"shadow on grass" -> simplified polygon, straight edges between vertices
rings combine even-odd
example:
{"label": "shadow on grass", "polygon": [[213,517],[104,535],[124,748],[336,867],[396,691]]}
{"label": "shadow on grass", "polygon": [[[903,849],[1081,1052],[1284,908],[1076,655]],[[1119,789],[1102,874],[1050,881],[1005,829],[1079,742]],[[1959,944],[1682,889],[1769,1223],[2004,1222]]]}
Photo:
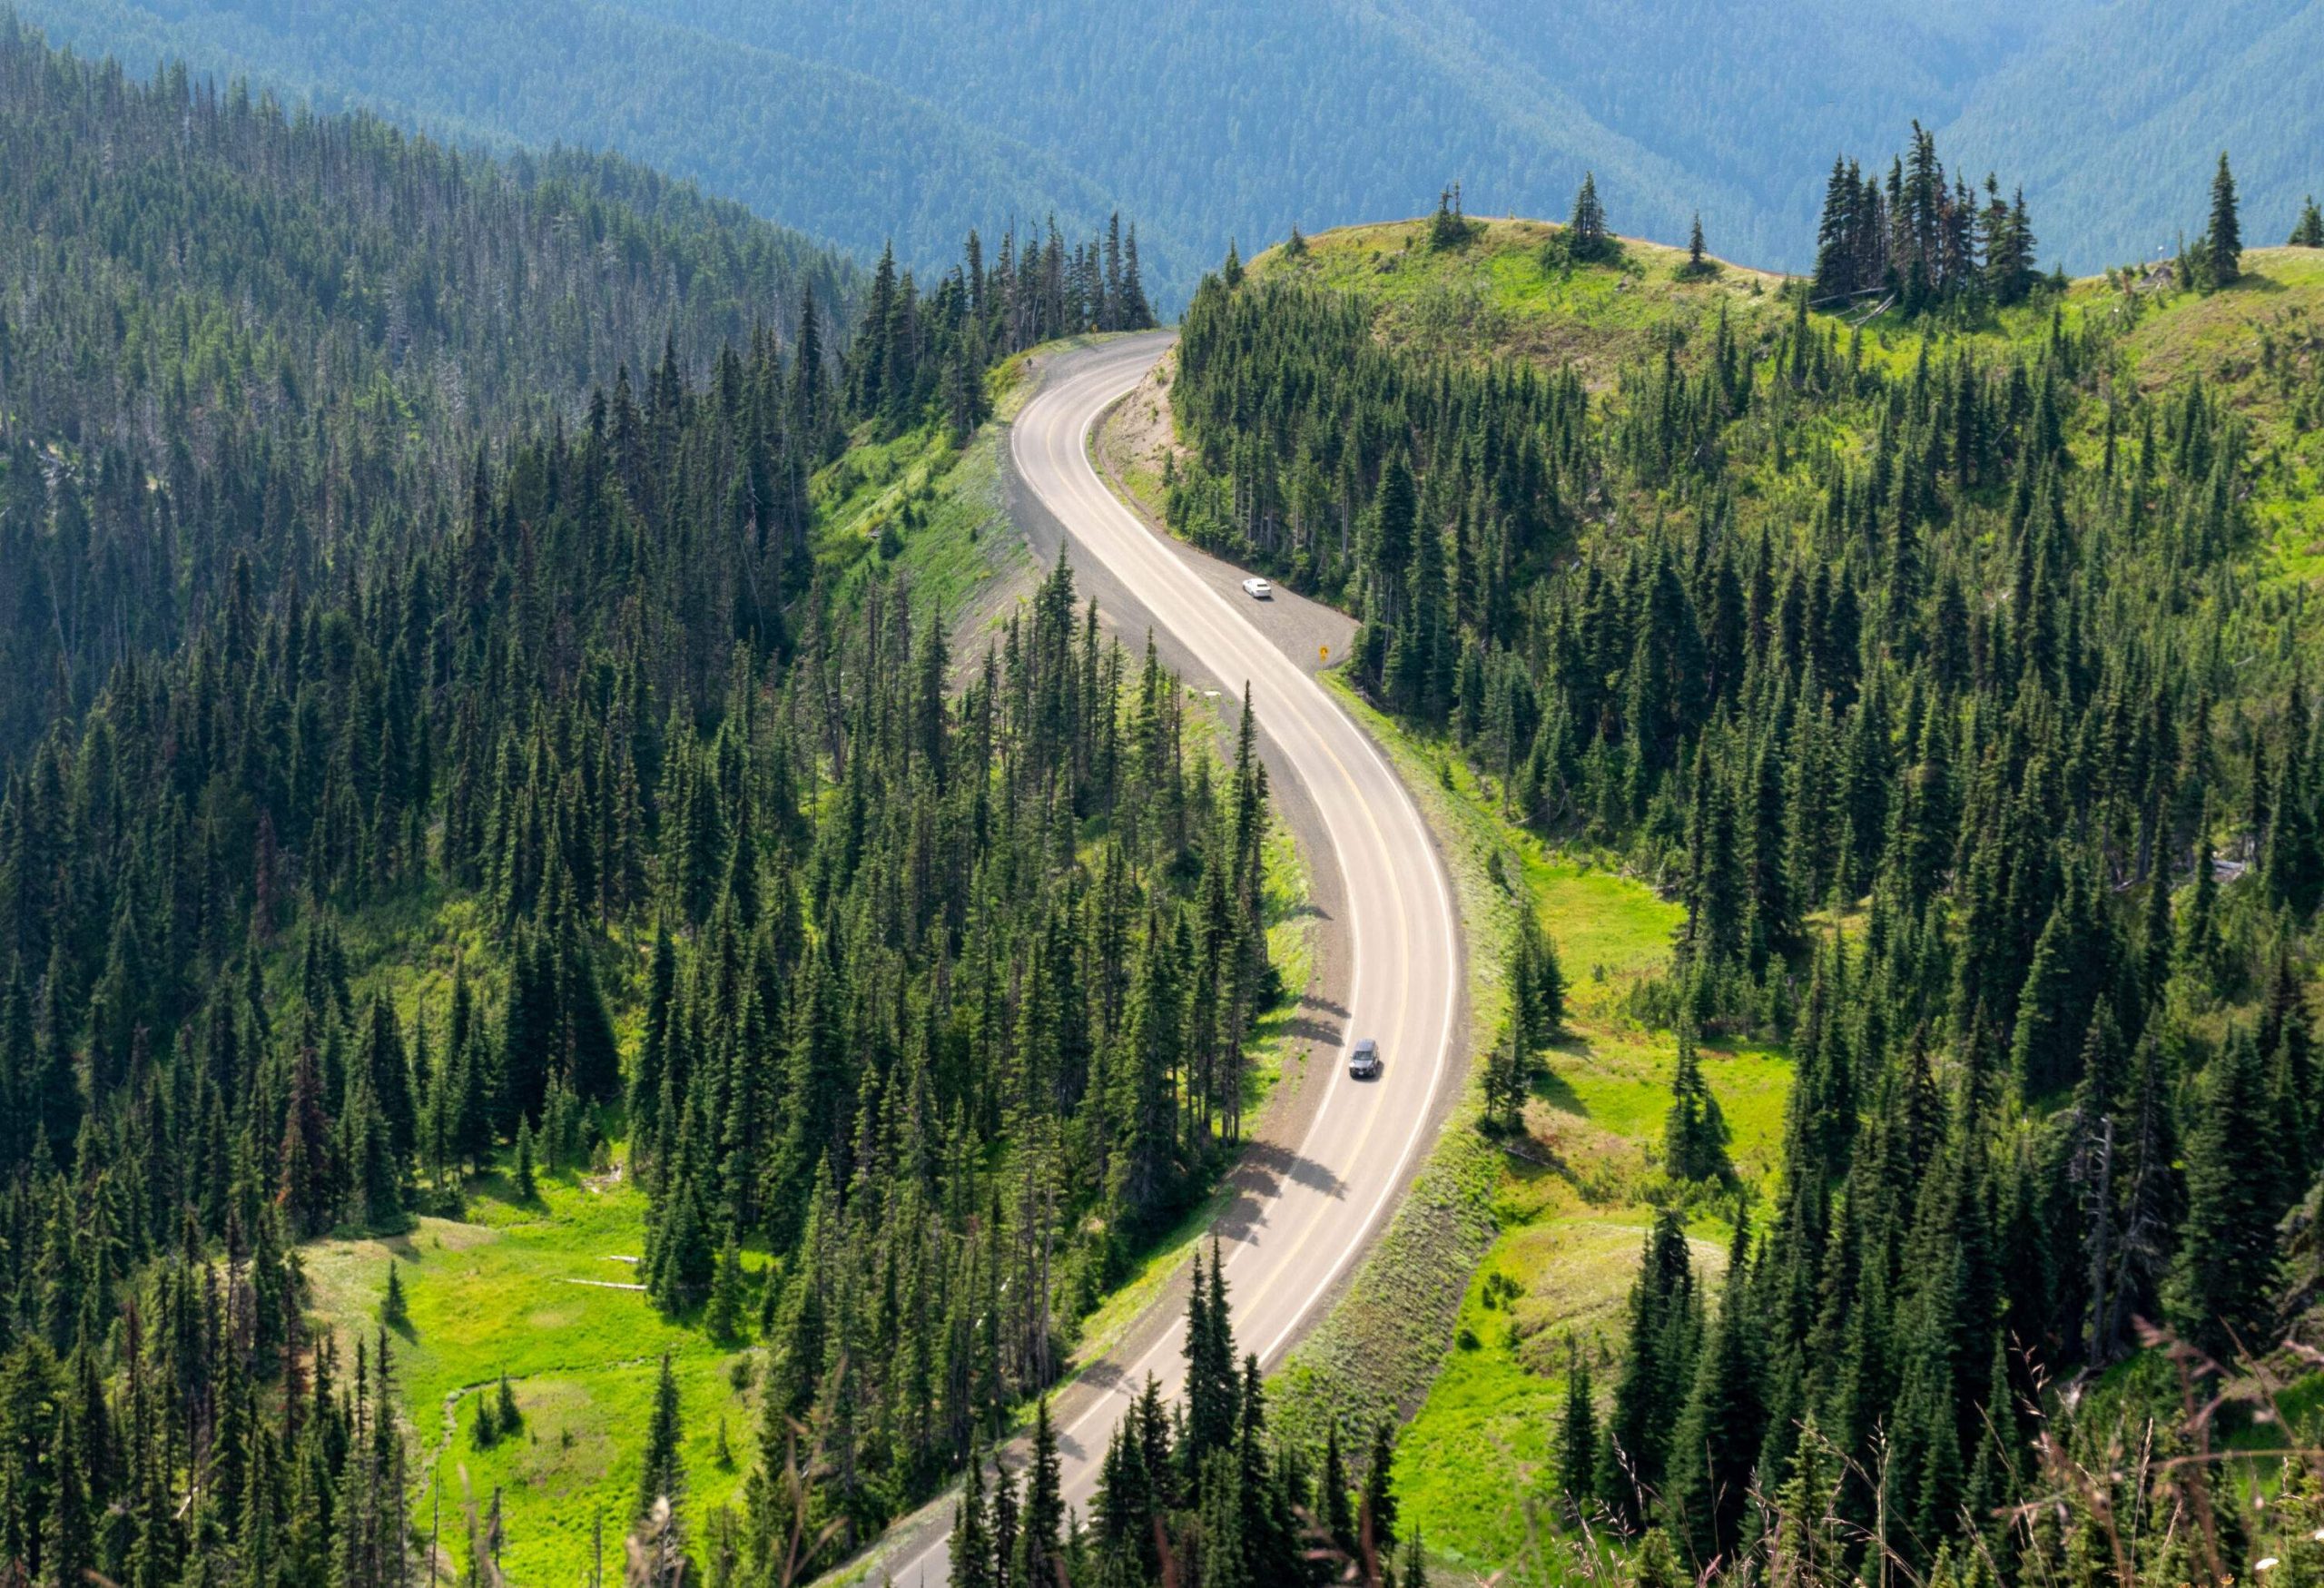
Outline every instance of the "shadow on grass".
{"label": "shadow on grass", "polygon": [[[1535,1070],[1530,1089],[1530,1096],[1552,1107],[1583,1119],[1591,1118],[1589,1108],[1562,1074],[1554,1069],[1541,1067]],[[1566,1037],[1551,1044],[1549,1051],[1586,1061],[1591,1055],[1588,1041],[1577,1037]]]}

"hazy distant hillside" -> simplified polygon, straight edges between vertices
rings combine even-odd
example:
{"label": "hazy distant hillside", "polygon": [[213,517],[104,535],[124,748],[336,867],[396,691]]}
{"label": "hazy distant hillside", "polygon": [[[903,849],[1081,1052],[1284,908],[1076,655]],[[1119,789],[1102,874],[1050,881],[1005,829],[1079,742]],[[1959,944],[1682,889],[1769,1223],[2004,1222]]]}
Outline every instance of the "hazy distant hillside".
{"label": "hazy distant hillside", "polygon": [[917,262],[952,259],[968,228],[1052,212],[1072,232],[1092,232],[1108,212],[1101,192],[1059,160],[860,74],[586,0],[547,7],[505,0],[399,0],[390,7],[343,0],[39,0],[20,13],[84,54],[113,54],[141,73],[163,57],[182,57],[199,71],[250,76],[328,109],[359,104],[446,134],[539,146],[560,142],[617,150],[870,258],[892,236]]}
{"label": "hazy distant hillside", "polygon": [[2219,142],[2233,147],[2254,221],[2272,232],[2310,185],[2324,96],[2313,92],[2324,10],[2311,0],[2240,0],[2171,12],[2153,0],[2063,0],[2036,8],[1981,0],[1937,8],[1896,1],[1713,4],[1701,0],[1289,0],[1264,8],[1205,0],[1156,9],[1066,0],[1030,16],[988,0],[584,0],[547,16],[513,0],[419,0],[383,11],[338,0],[30,0],[29,12],[84,49],[120,49],[133,62],[164,53],[475,134],[615,146],[861,252],[892,234],[911,261],[949,259],[966,228],[1049,213],[1080,230],[1117,206],[1139,222],[1151,278],[1167,301],[1179,301],[1232,236],[1248,249],[1285,231],[1409,212],[1459,179],[1473,213],[1561,214],[1583,170],[1592,169],[1619,226],[1676,242],[1697,211],[1726,255],[1795,270],[1807,265],[1822,178],[1835,152],[1884,157],[1916,116],[1975,163],[2024,172],[2052,261],[2094,269],[2191,223]]}
{"label": "hazy distant hillside", "polygon": [[2046,241],[2075,266],[2091,269],[2174,248],[2181,226],[2191,235],[2202,228],[2201,193],[2221,148],[2230,151],[2244,202],[2244,236],[2256,242],[2281,243],[2305,195],[2324,189],[2324,157],[2319,157],[2319,107],[2324,107],[2324,6],[2314,0],[2232,0],[2223,5],[2187,6],[2150,0],[2117,0],[2092,10],[1978,87],[1945,141],[1966,159],[2023,173]]}
{"label": "hazy distant hillside", "polygon": [[825,347],[852,325],[862,280],[852,260],[615,157],[561,153],[489,161],[459,154],[368,117],[287,118],[262,99],[202,91],[176,74],[154,86],[128,84],[111,64],[66,64],[0,11],[0,765],[89,702],[120,664],[172,652],[241,582],[258,603],[280,587],[332,588],[363,558],[399,563],[468,510],[478,449],[529,429],[577,423],[625,365],[642,379],[665,360],[691,371],[764,333],[788,350],[811,294]]}

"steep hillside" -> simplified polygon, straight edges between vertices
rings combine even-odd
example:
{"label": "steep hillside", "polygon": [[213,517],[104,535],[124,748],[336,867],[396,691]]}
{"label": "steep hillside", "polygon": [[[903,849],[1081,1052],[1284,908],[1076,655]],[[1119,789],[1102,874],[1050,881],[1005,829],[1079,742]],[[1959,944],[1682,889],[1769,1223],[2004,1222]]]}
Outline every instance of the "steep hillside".
{"label": "steep hillside", "polygon": [[[1030,342],[1151,324],[1118,241],[1102,233],[966,259],[927,292],[883,259],[844,339],[826,309],[852,273],[755,220],[591,157],[536,167],[457,155],[362,116],[315,117],[50,53],[13,28],[0,41],[5,294],[0,294],[0,639],[33,661],[0,676],[9,723],[29,725],[0,777],[0,1561],[16,1579],[394,1588],[428,1578],[575,1582],[613,1555],[783,1561],[771,1582],[822,1570],[937,1489],[1071,1369],[1084,1321],[1202,1206],[1275,1074],[1282,977],[1304,983],[1299,861],[1271,820],[1254,724],[1108,640],[1060,562],[954,666],[953,626],[976,587],[1016,566],[999,538],[994,373]],[[1188,1436],[1191,1464],[1259,1433],[1261,1400],[1236,1393],[1234,1425]],[[1060,1549],[1063,1516],[1030,1484],[1024,1548]],[[1253,1494],[1288,1541],[1294,1494]]]}
{"label": "steep hillside", "polygon": [[2200,231],[2201,215],[2154,202],[2162,194],[2200,192],[2221,148],[2232,151],[2247,196],[2248,234],[2254,242],[2280,243],[2289,233],[2302,199],[2324,181],[2313,155],[2314,132],[2286,138],[2287,114],[2296,121],[2324,98],[2324,11],[2301,0],[2250,0],[2190,8],[2154,0],[2112,0],[2102,5],[2069,9],[2045,39],[1977,84],[1943,135],[1981,170],[1992,163],[2020,170],[2051,234],[2044,252],[2084,271],[2123,261],[2152,260],[2175,249],[2180,232]]}
{"label": "steep hillside", "polygon": [[[951,260],[972,228],[996,237],[1011,223],[1036,227],[1050,217],[1077,233],[1104,223],[1108,193],[1057,151],[1006,136],[971,109],[967,114],[834,62],[806,55],[781,31],[714,33],[686,10],[666,14],[596,0],[549,9],[506,1],[428,0],[386,8],[352,3],[153,5],[132,0],[30,5],[23,13],[83,52],[116,54],[140,72],[173,59],[221,78],[244,76],[327,109],[356,104],[456,140],[614,151],[665,170],[871,259],[892,238],[909,261],[926,268]],[[1177,277],[1193,256],[1170,252]]]}
{"label": "steep hillside", "polygon": [[[1789,281],[1632,241],[1451,217],[1304,237],[1206,282],[1190,307],[1167,391],[1177,427],[1157,485],[1174,527],[1364,617],[1346,675],[1415,765],[1436,764],[1457,852],[1480,856],[1556,947],[1567,992],[1547,1018],[1512,1006],[1487,1068],[1480,1130],[1503,1158],[1496,1238],[1465,1297],[1457,1339],[1398,1456],[1408,1514],[1452,1563],[1528,1583],[1564,1581],[1627,1534],[1643,1572],[1853,1562],[1873,1546],[1934,1579],[1974,1557],[2004,1581],[2040,1581],[2074,1550],[2213,1579],[2314,1549],[2312,1501],[2270,1509],[2247,1534],[2190,1544],[2195,1516],[2285,1485],[2323,1442],[2311,1287],[2276,1267],[2311,1248],[2324,1089],[2314,1038],[2324,863],[2311,684],[2324,654],[2314,603],[2324,446],[2324,251],[2253,248],[2216,291],[2162,272],[2023,282],[2021,302],[1968,283],[1907,319],[1886,287],[1825,313]],[[2143,1477],[2125,1453],[2196,1437],[2146,1326],[2184,1343],[2246,1456],[2191,1482]],[[2062,1529],[2026,1528],[2017,1500],[2065,1494]],[[1513,948],[1498,981],[1526,984]]]}
{"label": "steep hillside", "polygon": [[[1267,248],[1244,263],[1250,281],[1320,289],[1358,302],[1373,340],[1384,349],[1425,359],[1452,355],[1472,361],[1517,360],[1545,370],[1572,366],[1594,391],[1611,385],[1622,369],[1671,341],[1693,347],[1724,318],[1738,340],[1772,344],[1796,313],[1788,291],[1797,278],[1706,254],[1704,269],[1689,270],[1688,250],[1639,237],[1619,237],[1608,264],[1574,266],[1544,248],[1567,230],[1561,222],[1469,218],[1470,242],[1457,248],[1432,247],[1429,219],[1340,227]],[[1949,321],[1864,317],[1871,303],[1837,312],[1814,311],[1810,322],[1861,342],[1863,356],[1892,370],[1908,367],[1922,349],[2008,350],[2036,342],[2051,330],[2102,331],[2121,360],[2120,375],[2145,393],[2160,392],[2195,375],[2218,385],[2220,399],[2265,427],[2264,435],[2305,459],[2316,420],[2324,420],[2310,378],[2324,306],[2324,250],[2254,245],[2241,254],[2243,277],[2231,291],[2205,294],[2135,271],[2085,277],[2033,304]]]}
{"label": "steep hillside", "polygon": [[55,714],[83,707],[118,663],[172,649],[243,580],[253,601],[291,583],[319,589],[350,579],[362,557],[399,553],[464,512],[478,446],[526,426],[584,423],[589,394],[627,370],[635,383],[666,358],[696,367],[761,333],[791,346],[810,302],[827,347],[852,320],[861,274],[852,263],[729,204],[609,156],[556,155],[497,163],[463,156],[368,117],[318,121],[244,94],[195,87],[182,72],[150,84],[54,54],[12,19],[0,20],[0,158],[16,179],[0,186],[0,764],[7,764]]}

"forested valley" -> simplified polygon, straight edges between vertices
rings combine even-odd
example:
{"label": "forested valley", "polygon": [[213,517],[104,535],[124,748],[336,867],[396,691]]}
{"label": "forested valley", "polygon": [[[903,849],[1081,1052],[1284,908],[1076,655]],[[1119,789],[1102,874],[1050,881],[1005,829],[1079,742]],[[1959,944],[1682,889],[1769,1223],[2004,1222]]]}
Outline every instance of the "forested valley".
{"label": "forested valley", "polygon": [[[2309,551],[2324,399],[2323,262],[2310,246],[2258,251],[2224,155],[2179,256],[2074,284],[2038,274],[2024,197],[1945,170],[1918,128],[1895,163],[1833,167],[1814,280],[1767,278],[1715,259],[1616,237],[1590,183],[1561,229],[1469,220],[1449,191],[1433,222],[1303,237],[1206,279],[1188,310],[1168,392],[1181,444],[1166,467],[1172,525],[1364,618],[1351,669],[1363,692],[1474,770],[1506,821],[1653,882],[1685,908],[1674,963],[1629,992],[1629,1018],[1677,1039],[1655,1229],[1608,1349],[1571,1355],[1547,1514],[1584,1575],[1608,1538],[1644,1539],[1627,1570],[1657,1583],[1764,1570],[1774,1582],[2310,1582],[2324,1569],[2314,1390],[2271,1398],[2315,1372],[2324,1100],[2312,1013],[2324,853]],[[1778,1044],[1794,1066],[1776,1176],[1751,1206],[1696,1053],[1735,1041]],[[1539,1162],[1549,1037],[1515,1009],[1487,1066],[1485,1128]],[[1731,1233],[1725,1283],[1713,1287],[1688,1239],[1708,1219]],[[2257,1479],[2216,1451],[2256,1450]]]}
{"label": "forested valley", "polygon": [[[2069,281],[2035,182],[1947,165],[1919,123],[1893,157],[1797,161],[1822,214],[1787,276],[1620,235],[1626,193],[1683,220],[1659,143],[1551,140],[1610,153],[1560,224],[1472,218],[1450,184],[1430,217],[1289,239],[1201,278],[1149,396],[1156,510],[1173,532],[1361,620],[1333,678],[1430,814],[1478,942],[1472,1083],[1426,1125],[1489,1165],[1460,1272],[1377,1286],[1443,1378],[1490,1356],[1532,1424],[1508,1449],[1435,1415],[1428,1385],[1331,1376],[1236,1334],[1226,1177],[1257,1135],[1306,983],[1300,859],[1270,790],[1253,700],[1189,687],[1058,558],[1001,578],[1003,427],[1058,345],[1151,328],[1193,254],[1097,204],[1095,175],[912,94],[825,63],[802,80],[876,133],[880,191],[809,159],[799,104],[749,81],[778,25],[715,6],[676,54],[710,95],[688,136],[751,128],[750,155],[861,260],[611,153],[483,152],[168,66],[141,78],[0,16],[0,1588],[401,1588],[415,1582],[767,1588],[893,1566],[863,1552],[940,1514],[959,1588],[1568,1583],[1985,1585],[2324,1583],[2323,712],[2311,587],[2324,568],[2324,218],[2243,196],[2227,155],[2184,193],[2179,249]],[[1184,1387],[1101,1382],[1127,1412],[1102,1442],[1059,1425],[1050,1396],[1159,1311],[1185,1275]],[[1988,8],[1923,52],[1971,126],[2003,123],[1947,50],[2041,44]],[[1108,144],[1178,222],[1247,194],[1180,192],[1150,120]],[[1422,1532],[1456,1501],[1517,1518],[1492,1558]],[[604,0],[587,39],[676,35],[658,0]],[[608,116],[635,85],[601,51],[565,109]],[[1620,1251],[1501,1238],[1549,1206]],[[1176,34],[1183,71],[1250,51],[1196,18]],[[409,20],[336,12],[352,55]],[[489,37],[542,39],[540,19],[485,9]],[[1362,1312],[1372,1273],[1300,1305]],[[1406,1202],[1451,1228],[1429,1164]],[[1721,1105],[1751,1065],[1765,1118]],[[1068,221],[1008,218],[1057,192]]]}

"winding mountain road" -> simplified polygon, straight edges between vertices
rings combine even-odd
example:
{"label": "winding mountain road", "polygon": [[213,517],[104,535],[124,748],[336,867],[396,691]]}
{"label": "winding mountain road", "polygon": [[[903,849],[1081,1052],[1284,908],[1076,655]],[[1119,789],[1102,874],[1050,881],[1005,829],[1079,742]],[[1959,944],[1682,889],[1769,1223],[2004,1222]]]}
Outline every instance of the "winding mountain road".
{"label": "winding mountain road", "polygon": [[[1230,692],[1247,679],[1260,727],[1318,811],[1332,855],[1310,857],[1342,872],[1349,988],[1341,1049],[1303,1083],[1319,1089],[1296,1148],[1255,1178],[1220,1224],[1236,1338],[1271,1368],[1309,1325],[1386,1218],[1421,1159],[1445,1090],[1456,1082],[1462,973],[1455,902],[1426,824],[1385,757],[1337,702],[1264,630],[1276,607],[1224,594],[1113,496],[1090,462],[1089,434],[1108,406],[1134,388],[1168,345],[1166,338],[1140,338],[1060,354],[1011,429],[1012,460],[1020,477],[1089,557],[1100,562],[1201,666]],[[1172,1396],[1183,1382],[1182,1323],[1154,1318],[1114,1357],[1082,1373],[1054,1402],[1067,1501],[1086,1518],[1111,1431],[1151,1374]],[[902,1588],[936,1588],[949,1578],[949,1496],[901,1530],[881,1563]],[[1345,1049],[1362,1035],[1378,1039],[1386,1064],[1380,1080],[1358,1082],[1346,1074]]]}

